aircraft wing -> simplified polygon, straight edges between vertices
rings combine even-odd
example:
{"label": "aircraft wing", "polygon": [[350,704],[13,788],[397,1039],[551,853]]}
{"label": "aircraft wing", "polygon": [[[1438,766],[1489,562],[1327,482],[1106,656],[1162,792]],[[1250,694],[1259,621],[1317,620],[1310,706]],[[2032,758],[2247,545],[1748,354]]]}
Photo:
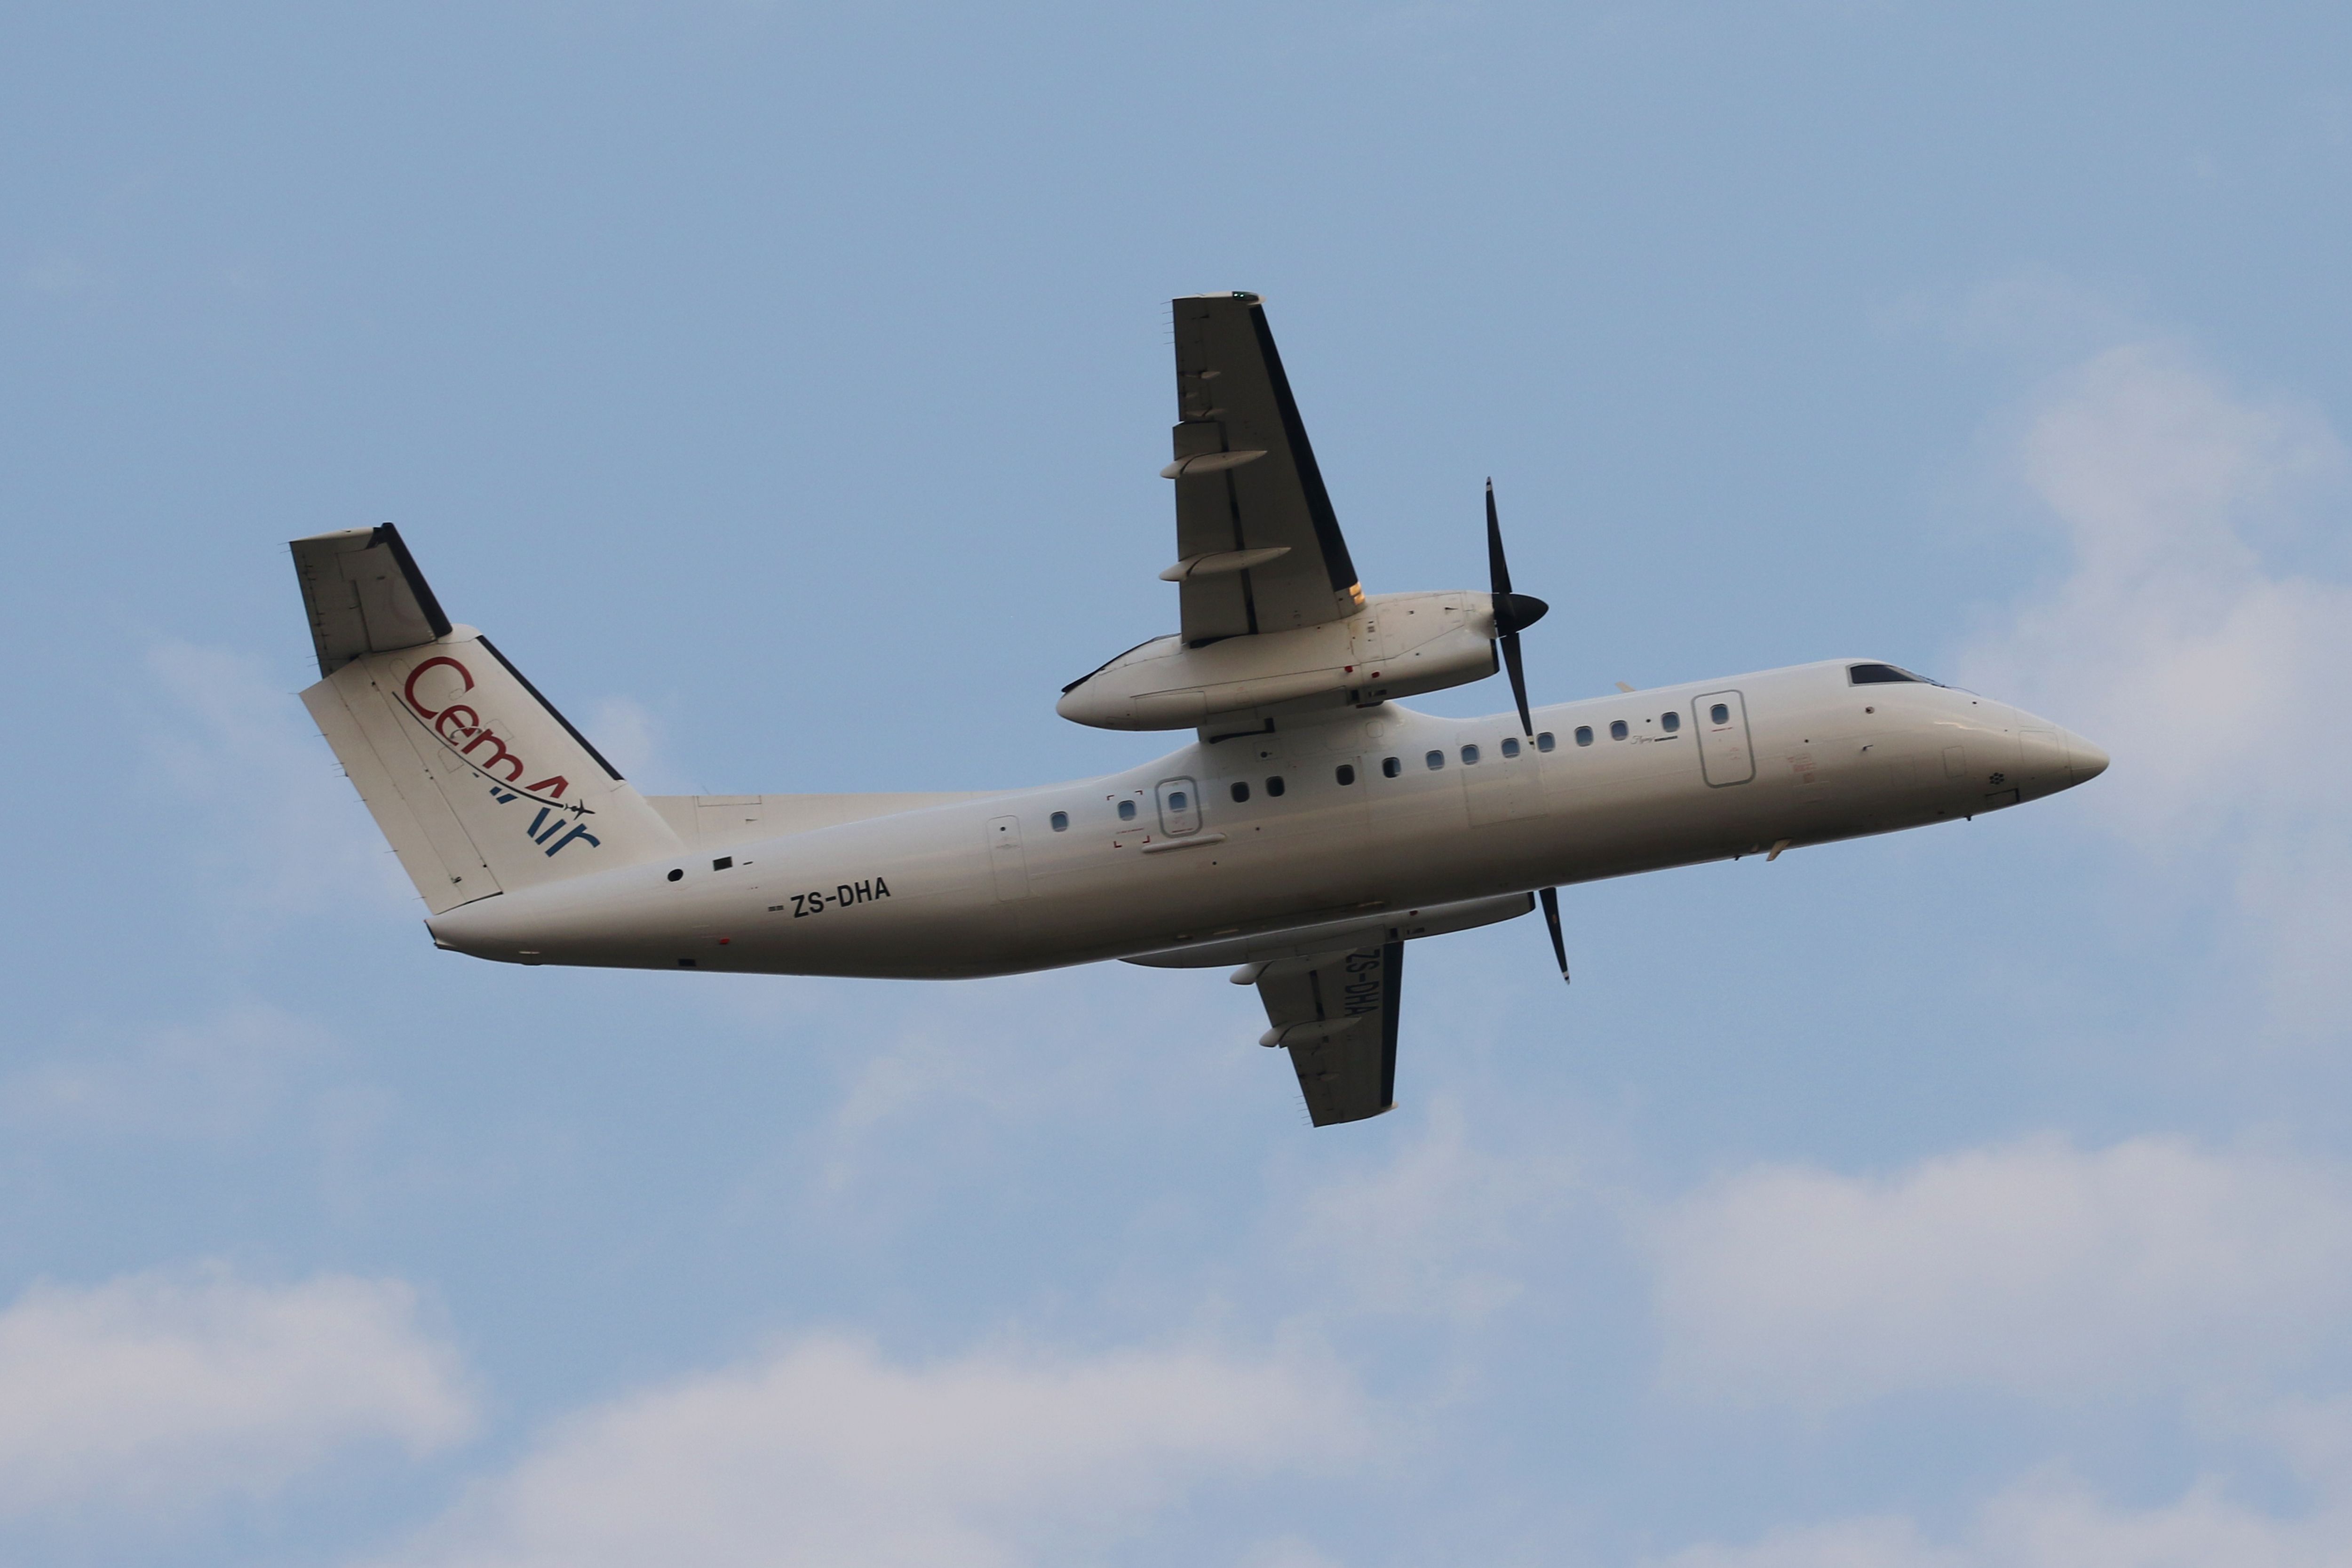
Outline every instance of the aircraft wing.
{"label": "aircraft wing", "polygon": [[1172,302],[1180,419],[1173,431],[1173,460],[1162,473],[1175,483],[1179,560],[1160,575],[1181,584],[1181,635],[1191,647],[1229,637],[1287,630],[1347,617],[1363,606],[1363,595],[1257,295],[1238,292],[1177,299]]}
{"label": "aircraft wing", "polygon": [[1403,942],[1392,941],[1380,946],[1278,961],[1262,966],[1255,981],[1271,1025],[1260,1043],[1288,1048],[1313,1124],[1323,1126],[1365,1119],[1392,1109]]}

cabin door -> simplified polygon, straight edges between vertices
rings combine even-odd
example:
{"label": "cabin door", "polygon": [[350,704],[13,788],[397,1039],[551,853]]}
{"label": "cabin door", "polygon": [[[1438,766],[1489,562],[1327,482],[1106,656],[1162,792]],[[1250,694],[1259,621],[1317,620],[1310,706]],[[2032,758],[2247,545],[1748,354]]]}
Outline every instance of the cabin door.
{"label": "cabin door", "polygon": [[1155,787],[1161,832],[1168,837],[1181,837],[1198,832],[1202,824],[1198,787],[1193,779],[1186,777],[1163,780]]}
{"label": "cabin door", "polygon": [[1478,742],[1477,761],[1473,763],[1462,756],[1462,774],[1470,820],[1473,826],[1497,825],[1515,819],[1529,818],[1542,815],[1541,780],[1535,740],[1514,732],[1496,740]]}
{"label": "cabin door", "polygon": [[989,857],[995,895],[1000,901],[1013,901],[1027,897],[1029,888],[1018,816],[1005,816],[990,819],[986,828]]}
{"label": "cabin door", "polygon": [[1735,690],[1712,693],[1696,698],[1693,707],[1704,777],[1710,786],[1738,784],[1753,779],[1756,770],[1742,695]]}

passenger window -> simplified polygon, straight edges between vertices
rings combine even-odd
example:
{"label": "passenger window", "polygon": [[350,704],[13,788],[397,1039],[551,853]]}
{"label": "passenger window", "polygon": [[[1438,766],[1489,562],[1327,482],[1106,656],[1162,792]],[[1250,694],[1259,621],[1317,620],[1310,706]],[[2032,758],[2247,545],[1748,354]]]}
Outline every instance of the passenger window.
{"label": "passenger window", "polygon": [[1265,781],[1266,793],[1273,797],[1281,797],[1285,793],[1286,787],[1284,779],[1278,775],[1268,777]]}
{"label": "passenger window", "polygon": [[1250,789],[1248,784],[1243,781],[1235,781],[1230,787],[1231,797],[1236,804],[1244,803],[1250,798]]}
{"label": "passenger window", "polygon": [[1518,737],[1507,737],[1501,743],[1501,752],[1505,758],[1516,758],[1521,754],[1521,745]]}
{"label": "passenger window", "polygon": [[1180,790],[1171,792],[1167,798],[1168,806],[1171,811],[1181,813],[1189,809],[1190,803],[1187,792]]}
{"label": "passenger window", "polygon": [[1680,725],[1680,714],[1676,711],[1669,710],[1660,716],[1660,723],[1664,731],[1671,733],[1677,732]]}
{"label": "passenger window", "polygon": [[1425,762],[1427,768],[1432,771],[1441,770],[1444,764],[1444,757],[1442,750],[1432,750],[1425,754]]}
{"label": "passenger window", "polygon": [[1118,816],[1122,821],[1131,822],[1137,817],[1137,804],[1131,800],[1120,800],[1118,805]]}
{"label": "passenger window", "polygon": [[1480,759],[1480,749],[1475,744],[1465,744],[1460,750],[1462,761],[1465,764],[1475,764]]}
{"label": "passenger window", "polygon": [[1610,731],[1612,740],[1622,741],[1627,739],[1629,734],[1629,725],[1624,720],[1611,721]]}
{"label": "passenger window", "polygon": [[1355,769],[1352,764],[1339,764],[1336,770],[1336,780],[1339,785],[1343,786],[1352,785],[1356,777]]}
{"label": "passenger window", "polygon": [[1057,810],[1051,814],[1049,820],[1052,830],[1057,833],[1066,831],[1069,825],[1069,818],[1066,812]]}
{"label": "passenger window", "polygon": [[1594,740],[1594,733],[1591,726],[1579,726],[1574,732],[1575,742],[1580,746],[1591,746]]}
{"label": "passenger window", "polygon": [[1397,778],[1401,773],[1401,760],[1393,756],[1384,758],[1381,766],[1382,776],[1392,779]]}
{"label": "passenger window", "polygon": [[1555,750],[1555,738],[1551,731],[1543,731],[1537,736],[1537,745],[1538,752],[1547,753]]}
{"label": "passenger window", "polygon": [[1711,722],[1719,725],[1728,724],[1730,715],[1727,704],[1717,702],[1711,707],[1709,715]]}

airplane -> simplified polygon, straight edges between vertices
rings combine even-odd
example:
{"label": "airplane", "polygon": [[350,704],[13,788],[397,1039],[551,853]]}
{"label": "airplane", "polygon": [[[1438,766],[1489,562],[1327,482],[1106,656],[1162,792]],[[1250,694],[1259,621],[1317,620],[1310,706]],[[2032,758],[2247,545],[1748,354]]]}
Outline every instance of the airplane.
{"label": "airplane", "polygon": [[[1194,734],[1174,752],[1113,773],[1003,793],[641,795],[481,631],[450,622],[393,524],[290,542],[322,679],[301,698],[425,901],[437,947],[500,963],[762,973],[940,979],[1005,974],[1114,959],[1161,968],[1222,968],[1258,991],[1269,1023],[1259,1043],[1286,1050],[1315,1126],[1361,1121],[1394,1108],[1403,955],[1408,942],[1542,911],[1563,981],[1570,973],[1556,889],[1564,884],[1758,855],[1983,815],[2074,787],[2108,766],[2105,752],[2052,721],[1874,658],[1846,658],[1531,708],[1519,639],[1548,606],[1512,589],[1491,481],[1486,494],[1489,590],[1365,594],[1317,464],[1258,296],[1235,290],[1173,301],[1178,416],[1166,477],[1175,491],[1178,631],[1143,641],[1064,688],[1057,712],[1091,727]],[[1399,700],[1488,678],[1507,672],[1515,710],[1478,719],[1435,718]]]}

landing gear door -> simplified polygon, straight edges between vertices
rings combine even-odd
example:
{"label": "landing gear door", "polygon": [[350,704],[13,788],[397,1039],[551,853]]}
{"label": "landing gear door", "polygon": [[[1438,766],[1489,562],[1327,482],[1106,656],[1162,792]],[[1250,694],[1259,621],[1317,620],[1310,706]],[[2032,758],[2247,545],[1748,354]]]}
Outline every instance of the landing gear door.
{"label": "landing gear door", "polygon": [[1742,696],[1736,690],[1712,693],[1696,698],[1693,709],[1704,777],[1710,786],[1738,784],[1754,779],[1756,770]]}
{"label": "landing gear door", "polygon": [[1170,837],[1181,837],[1197,832],[1202,825],[1199,793],[1195,781],[1188,777],[1161,780],[1155,788],[1161,832]]}

